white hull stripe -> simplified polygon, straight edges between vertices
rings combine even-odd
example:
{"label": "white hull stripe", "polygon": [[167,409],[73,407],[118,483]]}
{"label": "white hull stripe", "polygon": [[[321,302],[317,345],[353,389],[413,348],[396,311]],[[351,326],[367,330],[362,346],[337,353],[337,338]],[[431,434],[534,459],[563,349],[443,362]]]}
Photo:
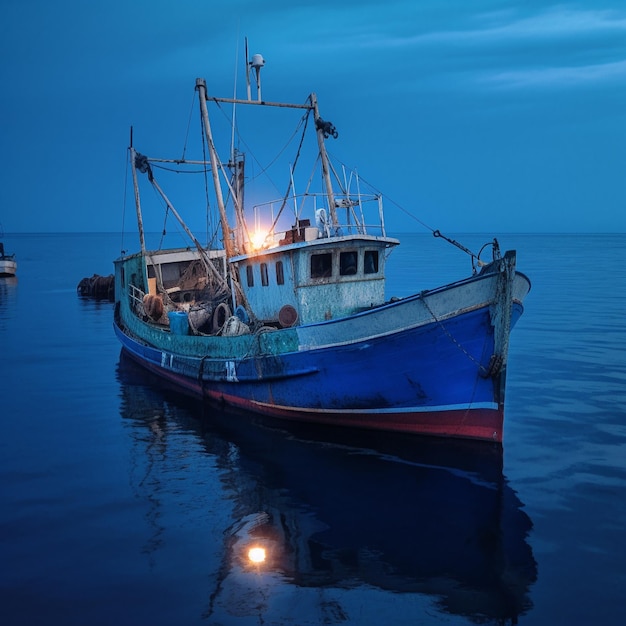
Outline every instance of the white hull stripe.
{"label": "white hull stripe", "polygon": [[389,414],[412,413],[432,413],[454,411],[479,410],[498,410],[498,404],[493,402],[467,403],[451,405],[387,408],[377,408],[369,409],[365,408],[357,409],[325,409],[285,406],[266,403],[251,400],[251,404],[270,409],[299,412],[303,413],[332,414]]}

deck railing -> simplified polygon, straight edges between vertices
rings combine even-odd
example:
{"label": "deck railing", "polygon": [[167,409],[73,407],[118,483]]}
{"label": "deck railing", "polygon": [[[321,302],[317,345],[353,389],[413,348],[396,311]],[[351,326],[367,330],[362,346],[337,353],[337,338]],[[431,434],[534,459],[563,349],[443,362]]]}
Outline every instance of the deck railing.
{"label": "deck railing", "polygon": [[145,296],[145,292],[138,288],[134,285],[130,283],[128,291],[131,309],[138,313],[142,313],[144,309],[143,308],[143,300]]}
{"label": "deck railing", "polygon": [[320,193],[308,193],[256,205],[252,208],[253,216],[249,221],[248,232],[243,234],[241,238],[245,244],[251,243],[255,247],[259,247],[264,239],[265,244],[278,243],[293,227],[316,229],[317,233],[311,231],[308,237],[321,238],[359,234],[386,237],[382,199],[381,195],[365,194],[335,196],[335,204],[334,211],[337,222],[333,224],[327,204],[327,195]]}

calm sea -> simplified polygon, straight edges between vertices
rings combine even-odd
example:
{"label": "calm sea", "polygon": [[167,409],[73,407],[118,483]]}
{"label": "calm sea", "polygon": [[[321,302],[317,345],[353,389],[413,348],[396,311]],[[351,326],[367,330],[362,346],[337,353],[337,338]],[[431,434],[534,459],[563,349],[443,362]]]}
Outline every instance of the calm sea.
{"label": "calm sea", "polygon": [[[0,281],[0,622],[4,625],[149,625],[496,624],[623,624],[626,581],[626,235],[504,235],[500,239],[501,248],[518,250],[518,266],[533,282],[524,313],[511,338],[504,447],[292,427],[247,416],[228,416],[177,395],[124,359],[112,331],[112,303],[80,299],[75,290],[82,277],[109,274],[123,244],[118,234],[28,235],[6,235],[5,249],[18,255],[18,279]],[[406,236],[390,257],[388,296],[403,296],[470,273],[469,257],[442,241],[422,234]],[[246,551],[255,543],[267,549],[265,564],[250,565]],[[476,251],[489,238],[458,235],[460,242]]]}

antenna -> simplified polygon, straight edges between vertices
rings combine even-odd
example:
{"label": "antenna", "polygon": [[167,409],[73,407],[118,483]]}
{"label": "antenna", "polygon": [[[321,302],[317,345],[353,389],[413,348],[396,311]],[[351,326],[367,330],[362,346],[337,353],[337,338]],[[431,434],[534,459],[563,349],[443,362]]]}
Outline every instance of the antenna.
{"label": "antenna", "polygon": [[248,40],[245,36],[245,55],[246,71],[247,97],[248,101],[252,100],[251,99],[251,92],[250,79],[248,63],[249,52],[248,51]]}
{"label": "antenna", "polygon": [[251,67],[255,70],[256,75],[257,91],[258,101],[261,102],[262,101],[261,92],[260,69],[265,65],[265,61],[261,54],[254,54],[250,63]]}
{"label": "antenna", "polygon": [[[260,103],[262,101],[261,92],[260,69],[265,65],[265,60],[261,54],[254,54],[248,64],[249,68],[255,70],[257,91],[257,99]],[[249,71],[246,72],[247,78],[247,90],[248,100],[251,100]],[[246,58],[248,58],[248,48],[247,37],[245,41],[246,49]]]}
{"label": "antenna", "polygon": [[[231,160],[234,161],[235,143],[235,131],[236,123],[235,119],[236,113],[236,106],[235,102],[237,95],[237,70],[236,68],[238,60],[238,52],[236,48],[235,55],[235,71],[234,76],[233,99],[232,124],[231,147]],[[246,49],[247,47],[247,39],[246,41]]]}

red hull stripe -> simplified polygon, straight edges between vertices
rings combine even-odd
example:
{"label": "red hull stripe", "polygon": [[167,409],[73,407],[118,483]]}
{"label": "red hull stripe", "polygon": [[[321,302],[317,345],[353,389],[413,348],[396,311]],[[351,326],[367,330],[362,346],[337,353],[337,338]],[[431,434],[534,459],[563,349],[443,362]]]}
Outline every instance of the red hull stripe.
{"label": "red hull stripe", "polygon": [[503,434],[503,409],[496,406],[473,405],[462,408],[437,407],[408,409],[356,410],[328,410],[297,408],[261,403],[201,387],[197,382],[177,375],[152,364],[139,360],[142,365],[193,393],[218,403],[222,403],[251,412],[288,420],[323,424],[448,437],[465,438],[502,442]]}
{"label": "red hull stripe", "polygon": [[230,405],[250,411],[288,420],[390,431],[476,439],[502,442],[503,410],[496,408],[472,407],[457,409],[440,409],[434,408],[425,410],[421,407],[415,410],[405,409],[377,411],[338,410],[313,410],[272,405],[246,400],[239,397],[205,391],[205,394],[210,398],[224,402]]}

